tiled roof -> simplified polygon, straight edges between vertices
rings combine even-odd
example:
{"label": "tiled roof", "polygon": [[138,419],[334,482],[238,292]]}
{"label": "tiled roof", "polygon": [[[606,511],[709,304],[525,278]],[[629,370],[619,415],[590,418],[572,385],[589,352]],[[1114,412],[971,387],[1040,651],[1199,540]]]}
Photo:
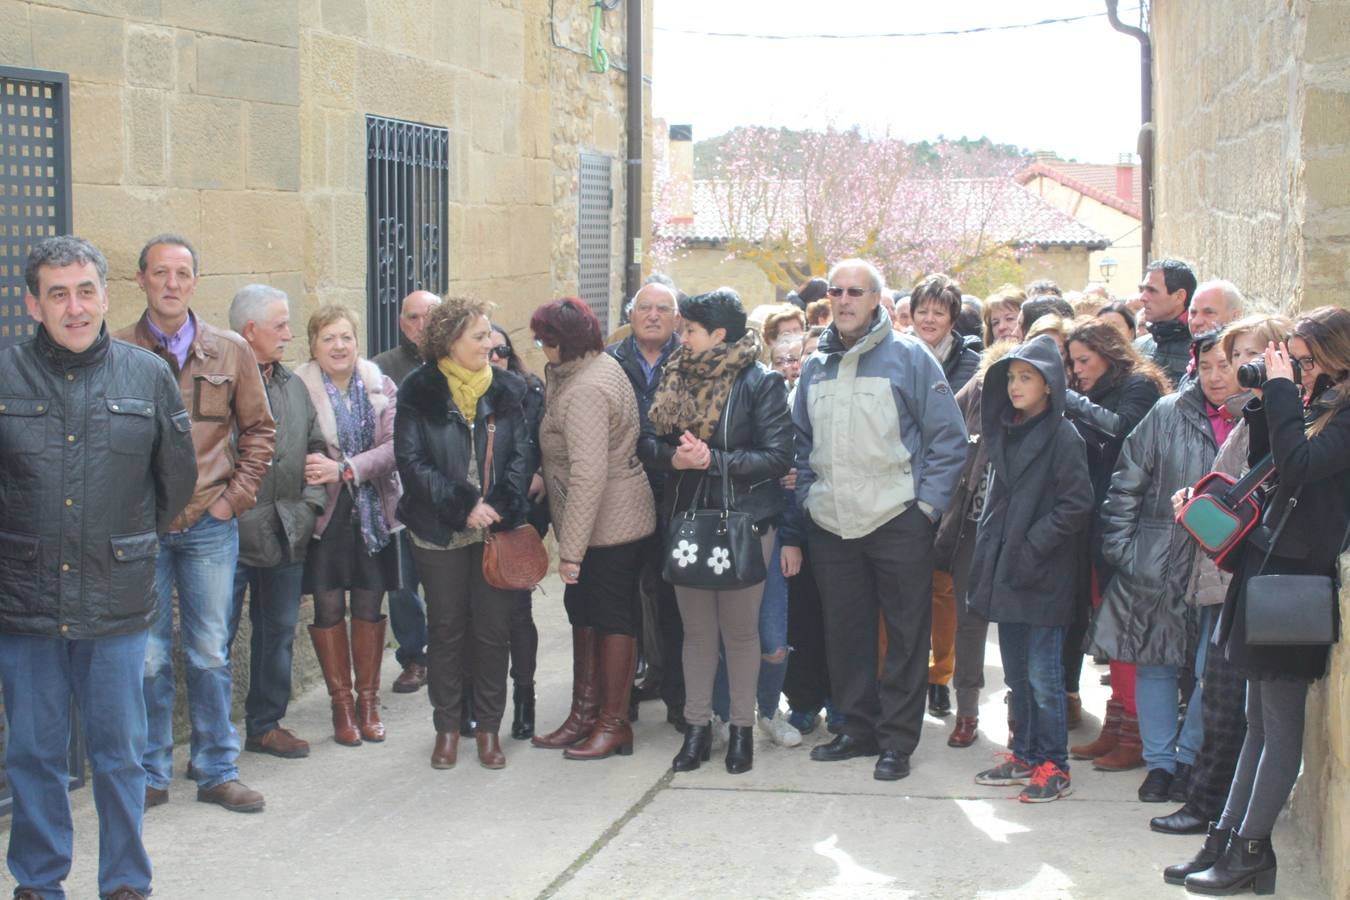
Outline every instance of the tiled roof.
{"label": "tiled roof", "polygon": [[1067,163],[1056,160],[1043,160],[1035,163],[1014,176],[1018,182],[1025,185],[1038,176],[1047,177],[1121,212],[1136,218],[1141,218],[1142,177],[1139,165],[1132,167],[1132,200],[1122,197],[1116,193],[1117,167],[1110,165]]}
{"label": "tiled roof", "polygon": [[[986,239],[1019,247],[1038,246],[1082,246],[1095,250],[1107,247],[1110,240],[1008,178],[973,178],[969,179],[910,179],[900,190],[907,207],[900,216],[909,221],[943,222],[952,234],[966,235],[983,234]],[[696,180],[693,185],[693,222],[667,222],[657,228],[663,235],[696,242],[723,243],[734,233],[744,237],[766,231],[770,217],[761,215],[732,227],[729,196],[735,187],[726,181]],[[782,184],[777,201],[786,211],[800,211],[800,184]],[[774,221],[775,226],[792,225],[786,213]]]}

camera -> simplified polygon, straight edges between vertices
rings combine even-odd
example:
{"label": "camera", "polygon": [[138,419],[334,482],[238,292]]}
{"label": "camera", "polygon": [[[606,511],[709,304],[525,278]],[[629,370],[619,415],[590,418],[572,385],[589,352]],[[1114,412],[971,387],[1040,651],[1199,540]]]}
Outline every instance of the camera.
{"label": "camera", "polygon": [[[1240,386],[1246,389],[1262,388],[1268,378],[1264,359],[1258,358],[1237,367],[1237,380]],[[1291,358],[1290,362],[1293,372],[1292,379],[1296,385],[1301,384],[1301,369],[1297,361]]]}

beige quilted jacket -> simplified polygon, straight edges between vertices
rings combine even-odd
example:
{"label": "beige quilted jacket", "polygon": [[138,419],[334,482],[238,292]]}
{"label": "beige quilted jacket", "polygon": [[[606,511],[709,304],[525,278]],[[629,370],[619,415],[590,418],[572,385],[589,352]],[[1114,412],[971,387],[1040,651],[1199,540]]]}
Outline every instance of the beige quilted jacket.
{"label": "beige quilted jacket", "polygon": [[614,546],[642,539],[655,531],[655,510],[650,484],[635,454],[640,427],[636,399],[630,381],[618,363],[605,353],[597,353],[548,368],[545,409],[539,436],[543,470],[560,559],[580,563],[588,547]]}

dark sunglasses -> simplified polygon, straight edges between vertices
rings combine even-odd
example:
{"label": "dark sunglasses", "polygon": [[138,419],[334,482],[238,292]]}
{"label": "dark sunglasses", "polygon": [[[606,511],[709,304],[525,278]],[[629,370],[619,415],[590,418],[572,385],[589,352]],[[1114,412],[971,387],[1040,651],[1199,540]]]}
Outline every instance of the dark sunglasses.
{"label": "dark sunglasses", "polygon": [[499,345],[491,348],[490,353],[493,357],[500,359],[509,359],[513,354],[512,349],[506,345]]}
{"label": "dark sunglasses", "polygon": [[846,293],[850,298],[859,298],[867,294],[872,292],[873,289],[866,289],[855,287],[842,288],[842,287],[831,286],[826,289],[826,295],[832,298],[837,298],[842,296]]}

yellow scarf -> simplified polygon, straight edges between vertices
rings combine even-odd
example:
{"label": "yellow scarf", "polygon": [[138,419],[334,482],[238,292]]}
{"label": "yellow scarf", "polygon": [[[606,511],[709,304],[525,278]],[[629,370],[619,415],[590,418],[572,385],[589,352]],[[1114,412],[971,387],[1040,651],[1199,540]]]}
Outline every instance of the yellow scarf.
{"label": "yellow scarf", "polygon": [[437,368],[445,377],[453,400],[467,422],[473,424],[476,414],[477,402],[487,391],[492,381],[492,365],[487,365],[476,371],[471,371],[454,362],[447,356],[438,361]]}

